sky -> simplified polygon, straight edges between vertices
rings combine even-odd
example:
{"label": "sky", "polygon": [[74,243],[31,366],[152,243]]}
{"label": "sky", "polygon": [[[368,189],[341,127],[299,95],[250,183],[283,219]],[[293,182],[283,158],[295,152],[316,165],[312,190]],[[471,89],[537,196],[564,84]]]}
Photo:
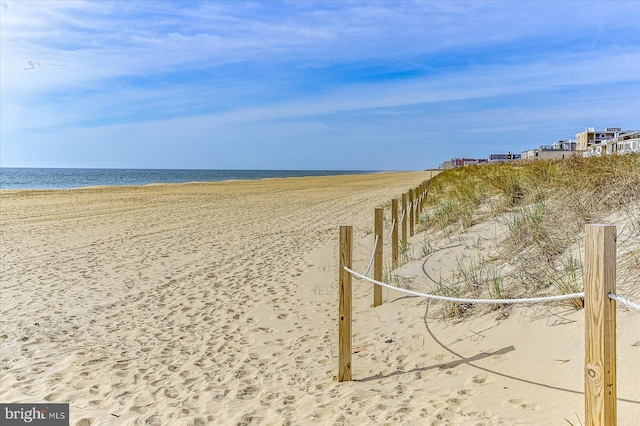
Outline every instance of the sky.
{"label": "sky", "polygon": [[434,168],[451,157],[487,157],[491,153],[518,152],[570,138],[587,127],[640,129],[640,2],[468,1],[289,1],[62,1],[0,0],[0,167],[42,167],[228,169],[405,170]]}

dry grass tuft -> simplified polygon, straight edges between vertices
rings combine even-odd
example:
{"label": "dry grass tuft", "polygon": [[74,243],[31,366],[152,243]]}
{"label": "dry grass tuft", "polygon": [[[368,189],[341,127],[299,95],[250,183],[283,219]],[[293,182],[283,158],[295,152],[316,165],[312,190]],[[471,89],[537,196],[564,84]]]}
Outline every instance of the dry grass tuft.
{"label": "dry grass tuft", "polygon": [[[445,293],[476,294],[482,288],[485,295],[508,294],[512,297],[549,293],[555,288],[557,293],[579,292],[582,288],[582,262],[573,255],[584,239],[584,228],[587,223],[600,222],[615,212],[627,222],[626,228],[618,232],[619,260],[623,285],[626,277],[640,276],[640,154],[586,158],[573,157],[563,160],[508,163],[464,167],[446,171],[434,177],[430,184],[424,227],[432,231],[442,231],[448,236],[461,233],[480,221],[494,220],[504,226],[505,232],[496,243],[496,255],[481,262],[457,263],[456,286],[450,283],[439,286]],[[629,294],[640,293],[640,286],[629,277]],[[452,306],[446,312],[450,317],[462,313],[460,307]],[[583,307],[581,300],[571,300],[570,305],[578,309]],[[508,270],[502,277],[492,271]]]}

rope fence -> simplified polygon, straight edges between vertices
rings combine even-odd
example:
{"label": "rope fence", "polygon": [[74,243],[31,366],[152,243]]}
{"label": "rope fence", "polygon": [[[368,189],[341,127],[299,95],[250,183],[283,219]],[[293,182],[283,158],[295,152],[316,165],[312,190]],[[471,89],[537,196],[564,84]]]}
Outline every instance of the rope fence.
{"label": "rope fence", "polygon": [[391,241],[393,234],[394,229],[396,224],[396,220],[394,219],[393,219],[390,231],[389,230],[389,235],[387,239],[384,243],[384,245],[388,245]]}
{"label": "rope fence", "polygon": [[401,288],[393,285],[372,279],[345,266],[344,269],[355,277],[389,289],[410,295],[438,301],[459,303],[466,304],[515,304],[530,303],[528,304],[560,301],[581,298],[582,300],[585,296],[585,292],[573,293],[563,295],[527,298],[499,299],[485,299],[463,298],[451,297],[419,292],[408,289]]}
{"label": "rope fence", "polygon": [[374,247],[371,256],[370,260],[366,269],[363,275],[367,275],[369,272],[373,264],[376,250],[379,239],[378,235],[376,235],[375,238],[374,243]]}
{"label": "rope fence", "polygon": [[611,293],[607,296],[611,299],[621,303],[627,307],[633,309],[640,311],[640,304],[635,303],[621,296],[617,295],[613,293]]}
{"label": "rope fence", "polygon": [[[380,208],[375,208],[374,221],[374,230],[375,236],[373,250],[367,268],[361,276],[367,276],[373,265],[373,281],[382,283],[383,259],[383,247],[391,243],[392,260],[393,266],[397,265],[399,254],[399,234],[401,230],[401,240],[405,245],[409,236],[413,236],[415,231],[415,223],[419,221],[419,215],[424,205],[426,193],[428,189],[428,181],[424,181],[417,187],[402,194],[401,201],[402,216],[398,219],[398,201],[395,197],[392,201],[392,223],[387,240],[383,239],[383,220],[384,210]],[[338,381],[351,380],[351,281],[352,275],[344,267],[352,268],[352,251],[353,229],[350,225],[340,228],[340,267],[339,344],[340,348]],[[373,307],[382,305],[382,286],[374,284],[373,299]]]}
{"label": "rope fence", "polygon": [[[585,362],[584,367],[585,393],[585,412],[586,424],[616,425],[616,411],[616,303],[640,311],[640,305],[615,293],[616,269],[616,227],[612,225],[587,225],[585,232],[585,262],[584,291],[560,295],[505,299],[465,298],[445,296],[407,289],[382,282],[382,272],[383,246],[392,242],[392,263],[396,267],[398,250],[398,228],[402,229],[402,242],[407,243],[407,224],[410,236],[414,236],[414,226],[424,205],[429,186],[427,181],[402,196],[402,216],[397,219],[398,203],[396,199],[392,199],[392,225],[385,243],[379,244],[383,239],[383,209],[375,209],[375,238],[373,251],[367,269],[361,274],[352,269],[352,226],[340,226],[339,309],[339,343],[338,378],[339,382],[352,380],[351,289],[352,278],[368,281],[374,285],[374,307],[382,305],[382,288],[436,301],[466,304],[484,304],[499,305],[545,303],[584,298],[585,320]],[[373,263],[374,278],[367,277]]]}
{"label": "rope fence", "polygon": [[[359,273],[345,266],[343,269],[348,272],[357,279],[364,280],[391,290],[418,297],[439,301],[466,304],[488,304],[492,305],[507,304],[532,304],[550,302],[564,301],[574,299],[585,299],[585,292],[570,293],[562,295],[525,298],[492,299],[476,298],[461,298],[438,295],[420,292],[395,286],[366,276],[370,269],[375,251],[372,255],[369,265],[364,273]],[[640,305],[630,301],[622,296],[611,293],[607,295],[610,299],[615,300],[630,308],[640,311]]]}

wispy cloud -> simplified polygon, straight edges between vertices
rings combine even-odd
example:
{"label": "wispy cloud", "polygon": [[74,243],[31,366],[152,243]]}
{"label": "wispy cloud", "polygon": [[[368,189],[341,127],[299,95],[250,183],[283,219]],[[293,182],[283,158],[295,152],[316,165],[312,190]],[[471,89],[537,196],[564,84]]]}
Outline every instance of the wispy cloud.
{"label": "wispy cloud", "polygon": [[[554,110],[554,121],[566,116],[567,126],[593,124],[609,92],[625,98],[625,103],[612,104],[620,121],[603,125],[633,125],[640,101],[624,95],[640,88],[639,46],[635,25],[640,9],[635,2],[361,2],[167,2],[145,1],[115,2],[9,1],[2,1],[1,43],[2,165],[47,165],[47,158],[27,147],[42,136],[58,151],[56,164],[120,166],[117,157],[105,161],[89,149],[83,157],[74,137],[101,141],[106,133],[129,139],[123,153],[150,144],[140,140],[154,133],[156,142],[169,150],[175,143],[150,129],[187,124],[204,133],[189,132],[189,147],[199,160],[214,147],[225,155],[209,161],[210,167],[260,167],[313,167],[315,148],[339,140],[355,151],[364,150],[379,122],[393,122],[394,135],[378,130],[388,141],[415,144],[421,139],[424,152],[431,155],[435,122],[421,112],[446,120],[448,130],[436,135],[460,140],[462,147],[437,148],[440,158],[427,160],[430,166],[464,149],[465,136],[472,132],[488,135],[468,143],[470,152],[490,143],[498,152],[513,144],[519,129],[544,125],[533,117]],[[297,152],[286,165],[264,153],[249,158],[246,147],[269,143],[273,152]],[[414,168],[418,162],[380,156],[361,168]],[[172,166],[155,154],[135,161],[138,167]],[[475,121],[495,117],[503,122],[480,126]],[[581,104],[579,113],[561,105]],[[446,118],[437,113],[439,108],[450,111]],[[490,129],[495,128],[500,136],[491,138]]]}

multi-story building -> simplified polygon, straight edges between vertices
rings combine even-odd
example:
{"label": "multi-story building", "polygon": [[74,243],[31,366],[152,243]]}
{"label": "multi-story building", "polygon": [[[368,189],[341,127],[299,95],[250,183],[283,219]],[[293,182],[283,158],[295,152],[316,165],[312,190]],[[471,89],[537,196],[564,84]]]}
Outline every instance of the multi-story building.
{"label": "multi-story building", "polygon": [[640,152],[640,130],[631,131],[621,132],[618,136],[615,142],[615,146],[612,146],[614,152],[619,154],[623,154],[635,152]]}
{"label": "multi-story building", "polygon": [[621,128],[605,128],[605,130],[600,130],[596,131],[594,127],[588,127],[582,132],[576,134],[577,150],[580,151],[588,151],[590,147],[601,144],[603,141],[611,139],[615,137],[621,130]]}
{"label": "multi-story building", "polygon": [[622,131],[618,129],[618,130],[612,138],[591,144],[583,155],[586,157],[595,156],[599,156],[609,154],[625,154],[635,152],[640,152],[640,130],[632,130]]}

